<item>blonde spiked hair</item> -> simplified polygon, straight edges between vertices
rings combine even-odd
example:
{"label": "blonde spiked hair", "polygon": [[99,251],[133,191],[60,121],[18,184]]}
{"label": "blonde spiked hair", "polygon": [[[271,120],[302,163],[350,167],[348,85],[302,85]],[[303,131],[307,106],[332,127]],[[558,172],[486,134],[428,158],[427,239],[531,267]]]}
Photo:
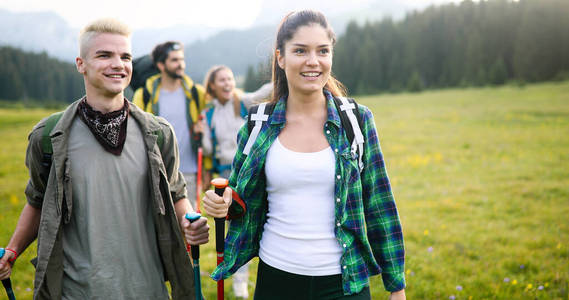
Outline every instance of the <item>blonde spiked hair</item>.
{"label": "blonde spiked hair", "polygon": [[130,37],[131,33],[131,29],[127,25],[116,19],[112,18],[101,18],[103,19],[98,19],[90,23],[81,30],[79,37],[79,43],[80,57],[84,58],[87,53],[87,49],[89,48],[90,40],[97,35],[103,33],[107,33],[118,34],[126,37]]}

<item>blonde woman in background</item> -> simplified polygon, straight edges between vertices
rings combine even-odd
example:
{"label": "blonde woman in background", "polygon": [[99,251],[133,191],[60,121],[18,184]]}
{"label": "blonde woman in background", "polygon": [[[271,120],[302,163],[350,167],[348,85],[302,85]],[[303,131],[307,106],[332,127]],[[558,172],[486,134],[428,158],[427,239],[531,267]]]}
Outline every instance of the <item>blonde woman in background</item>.
{"label": "blonde woman in background", "polygon": [[[272,88],[272,84],[266,84],[254,93],[245,93],[236,88],[234,76],[230,68],[226,66],[220,65],[211,68],[206,75],[204,85],[206,89],[206,100],[208,104],[203,112],[205,123],[202,139],[203,152],[205,156],[212,156],[213,167],[204,173],[204,182],[208,182],[213,172],[222,177],[228,178],[231,170],[231,163],[237,150],[237,133],[246,121],[248,109],[254,104],[259,102],[270,95]],[[248,298],[248,264],[246,264],[233,275],[233,290],[236,297]]]}

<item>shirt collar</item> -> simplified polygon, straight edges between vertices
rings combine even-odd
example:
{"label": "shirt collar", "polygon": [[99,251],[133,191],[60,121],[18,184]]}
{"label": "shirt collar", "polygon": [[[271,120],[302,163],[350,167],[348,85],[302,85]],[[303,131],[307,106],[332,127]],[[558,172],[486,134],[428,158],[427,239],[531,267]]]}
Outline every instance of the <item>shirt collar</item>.
{"label": "shirt collar", "polygon": [[286,102],[288,95],[284,95],[286,96],[281,97],[276,103],[270,118],[270,123],[271,125],[284,124],[286,121]]}
{"label": "shirt collar", "polygon": [[333,96],[328,90],[324,89],[324,94],[327,100],[327,116],[328,114],[327,122],[334,125],[338,128],[342,127],[341,126],[341,122],[340,117],[335,104],[334,102],[334,98]]}
{"label": "shirt collar", "polygon": [[[340,117],[337,110],[336,106],[334,102],[334,97],[328,90],[324,89],[324,94],[326,98],[327,104],[327,120],[326,122],[334,125],[339,129],[341,125]],[[271,115],[270,120],[270,125],[283,124],[286,122],[286,103],[288,95],[285,95],[278,100]]]}

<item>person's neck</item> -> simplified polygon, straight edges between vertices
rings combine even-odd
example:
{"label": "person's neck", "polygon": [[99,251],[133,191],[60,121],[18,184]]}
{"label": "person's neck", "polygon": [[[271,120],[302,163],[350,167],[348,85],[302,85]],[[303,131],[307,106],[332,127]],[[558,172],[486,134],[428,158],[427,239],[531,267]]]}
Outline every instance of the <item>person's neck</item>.
{"label": "person's neck", "polygon": [[86,100],[89,105],[93,110],[98,111],[104,114],[115,111],[120,110],[124,105],[124,96],[123,92],[114,96],[110,96],[98,95],[94,93],[90,93],[87,90],[86,96]]}
{"label": "person's neck", "polygon": [[182,87],[182,79],[180,78],[173,78],[168,75],[163,73],[162,75],[160,85],[161,83],[161,88],[168,91],[174,91]]}
{"label": "person's neck", "polygon": [[230,101],[232,99],[225,99],[223,100],[219,98],[216,98],[218,102],[222,105],[224,105]]}
{"label": "person's neck", "polygon": [[292,91],[292,93],[289,88],[289,93],[287,101],[287,112],[292,113],[296,115],[300,115],[311,116],[316,114],[318,115],[322,114],[322,110],[326,111],[326,99],[322,91],[318,91],[313,93],[307,94],[300,93]]}

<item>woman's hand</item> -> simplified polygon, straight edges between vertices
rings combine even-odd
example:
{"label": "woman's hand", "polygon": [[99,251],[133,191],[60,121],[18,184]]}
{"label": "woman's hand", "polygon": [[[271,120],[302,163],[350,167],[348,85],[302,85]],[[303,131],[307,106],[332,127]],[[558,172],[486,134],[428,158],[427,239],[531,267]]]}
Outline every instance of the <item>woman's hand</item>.
{"label": "woman's hand", "polygon": [[392,292],[389,298],[391,300],[406,300],[405,290],[403,288],[402,290],[394,292]]}
{"label": "woman's hand", "polygon": [[215,218],[225,218],[227,215],[229,207],[232,201],[231,197],[232,195],[232,191],[230,187],[226,187],[224,192],[223,197],[218,196],[213,190],[206,191],[202,201],[203,201],[204,210],[206,211],[208,215],[212,216]]}

